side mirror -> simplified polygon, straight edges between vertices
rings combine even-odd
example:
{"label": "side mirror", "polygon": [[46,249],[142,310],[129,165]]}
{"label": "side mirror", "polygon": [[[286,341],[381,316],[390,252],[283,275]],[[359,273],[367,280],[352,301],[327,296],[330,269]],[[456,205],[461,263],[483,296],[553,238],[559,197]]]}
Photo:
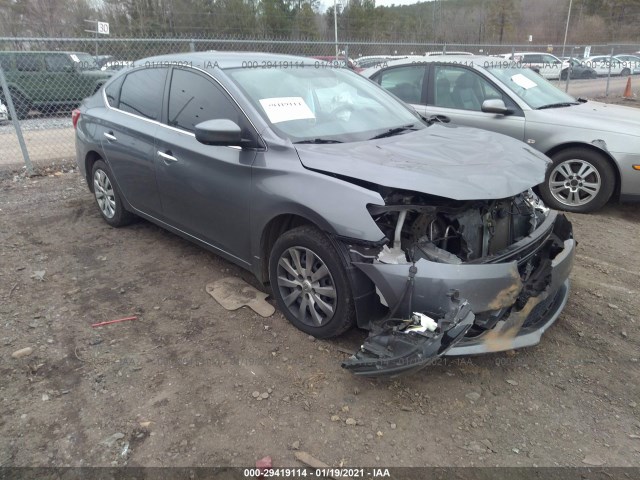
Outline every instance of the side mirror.
{"label": "side mirror", "polygon": [[481,107],[481,110],[486,113],[502,114],[505,115],[513,112],[505,106],[505,102],[501,99],[490,99],[484,101]]}
{"label": "side mirror", "polygon": [[230,120],[226,119],[216,119],[204,121],[195,126],[195,137],[197,141],[206,145],[229,146],[242,146],[241,129],[237,124]]}

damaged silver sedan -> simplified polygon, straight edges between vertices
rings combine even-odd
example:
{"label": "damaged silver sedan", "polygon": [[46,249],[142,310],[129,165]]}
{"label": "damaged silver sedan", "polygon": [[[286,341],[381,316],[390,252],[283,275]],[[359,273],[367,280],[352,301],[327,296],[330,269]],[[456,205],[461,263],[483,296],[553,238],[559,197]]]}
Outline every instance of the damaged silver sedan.
{"label": "damaged silver sedan", "polygon": [[269,284],[280,309],[294,326],[321,339],[336,336],[355,326],[371,331],[367,340],[342,366],[359,375],[393,374],[422,368],[443,355],[469,355],[532,346],[558,317],[568,298],[568,280],[575,248],[571,225],[564,216],[545,207],[531,189],[543,180],[550,160],[520,141],[488,132],[445,124],[438,117],[423,118],[375,84],[350,71],[310,59],[263,54],[208,52],[165,56],[142,60],[116,76],[74,113],[78,163],[105,221],[116,228],[129,223],[136,214],[209,249],[254,273],[261,282]]}

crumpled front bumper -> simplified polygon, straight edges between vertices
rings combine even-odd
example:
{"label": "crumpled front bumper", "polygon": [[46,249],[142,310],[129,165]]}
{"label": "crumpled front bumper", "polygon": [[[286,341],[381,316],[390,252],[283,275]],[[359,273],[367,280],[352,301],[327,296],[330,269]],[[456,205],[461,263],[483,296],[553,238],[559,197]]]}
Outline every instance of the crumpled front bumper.
{"label": "crumpled front bumper", "polygon": [[[432,262],[422,258],[415,264],[417,268],[411,310],[436,315],[443,315],[448,309],[447,293],[458,290],[460,296],[468,301],[476,317],[495,315],[500,318],[495,324],[474,336],[468,336],[447,351],[445,355],[469,355],[515,349],[537,344],[545,330],[556,320],[566,303],[569,291],[568,279],[574,260],[576,243],[572,235],[571,224],[563,215],[552,211],[543,224],[529,236],[512,245],[507,253],[514,258],[510,261],[495,260],[501,263],[481,263],[456,265]],[[394,305],[400,300],[407,281],[408,264],[353,263],[371,279],[389,306]],[[543,250],[550,241],[554,242],[554,255],[551,261],[546,286],[540,293],[523,297],[523,293],[531,287],[523,280],[519,267]],[[516,308],[517,301],[523,304],[521,308]]]}

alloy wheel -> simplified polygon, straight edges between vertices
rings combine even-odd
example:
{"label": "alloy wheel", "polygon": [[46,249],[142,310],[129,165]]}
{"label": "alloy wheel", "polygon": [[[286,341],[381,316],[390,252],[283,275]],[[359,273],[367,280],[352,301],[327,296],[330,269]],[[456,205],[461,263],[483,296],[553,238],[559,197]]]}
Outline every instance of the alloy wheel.
{"label": "alloy wheel", "polygon": [[324,325],[332,319],[337,307],[337,294],[334,280],[327,266],[319,256],[308,247],[293,246],[283,252],[278,261],[277,272],[277,283],[282,300],[291,313],[301,322],[312,327],[318,327]]}
{"label": "alloy wheel", "polygon": [[564,205],[573,206],[585,205],[595,199],[601,188],[602,182],[599,172],[592,164],[586,161],[577,159],[571,159],[558,164],[551,173],[549,179],[549,188],[551,193],[556,200]]}
{"label": "alloy wheel", "polygon": [[94,193],[99,207],[104,216],[110,219],[114,217],[116,210],[115,194],[109,178],[103,170],[97,169],[94,174]]}

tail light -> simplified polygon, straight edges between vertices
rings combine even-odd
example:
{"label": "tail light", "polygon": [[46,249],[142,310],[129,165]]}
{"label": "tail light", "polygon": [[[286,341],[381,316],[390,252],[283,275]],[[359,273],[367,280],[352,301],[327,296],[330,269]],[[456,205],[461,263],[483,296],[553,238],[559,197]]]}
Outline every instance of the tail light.
{"label": "tail light", "polygon": [[77,124],[80,117],[80,113],[81,113],[79,109],[74,109],[72,112],[72,120],[73,128],[75,129],[77,128]]}

